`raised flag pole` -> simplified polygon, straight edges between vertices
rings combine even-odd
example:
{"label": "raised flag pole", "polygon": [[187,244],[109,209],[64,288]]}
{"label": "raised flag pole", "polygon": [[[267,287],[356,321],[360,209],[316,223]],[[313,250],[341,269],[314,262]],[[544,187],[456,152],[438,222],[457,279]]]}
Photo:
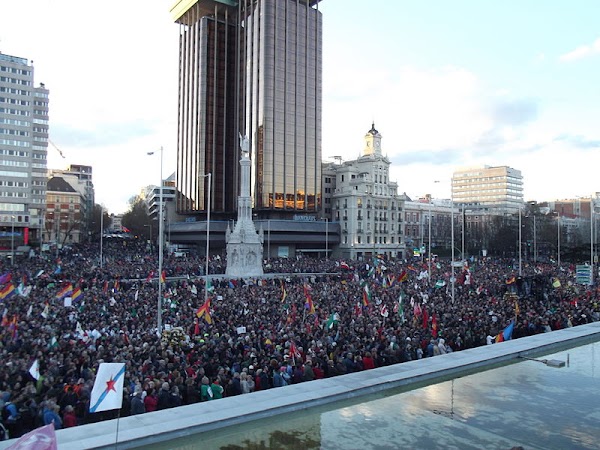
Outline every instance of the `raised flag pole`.
{"label": "raised flag pole", "polygon": [[115,450],[118,449],[118,435],[119,431],[120,413],[120,408],[118,409],[117,418],[116,428],[115,445]]}
{"label": "raised flag pole", "polygon": [[94,413],[104,411],[117,409],[117,423],[115,443],[117,449],[120,412],[123,400],[123,391],[125,371],[125,363],[100,363],[90,398],[89,412]]}

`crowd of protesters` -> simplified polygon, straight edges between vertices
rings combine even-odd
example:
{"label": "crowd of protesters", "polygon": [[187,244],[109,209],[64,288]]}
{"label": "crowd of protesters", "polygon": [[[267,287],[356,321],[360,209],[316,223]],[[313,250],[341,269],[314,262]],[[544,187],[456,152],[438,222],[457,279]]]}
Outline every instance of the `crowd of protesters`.
{"label": "crowd of protesters", "polygon": [[[487,258],[472,259],[453,271],[448,261],[396,260],[341,261],[300,258],[266,260],[264,277],[253,279],[225,279],[225,256],[213,256],[209,262],[209,286],[204,285],[205,260],[198,256],[165,256],[161,334],[157,324],[158,285],[157,256],[135,241],[115,240],[104,245],[104,261],[99,264],[97,248],[78,246],[57,254],[24,258],[11,265],[0,263],[2,325],[0,329],[0,404],[3,424],[12,438],[51,422],[59,429],[119,416],[143,413],[315,380],[494,343],[511,322],[512,339],[600,320],[599,288],[575,283],[575,266],[524,262],[521,278],[514,260]],[[89,402],[97,368],[101,362],[125,362],[126,368],[122,410],[89,414]]]}

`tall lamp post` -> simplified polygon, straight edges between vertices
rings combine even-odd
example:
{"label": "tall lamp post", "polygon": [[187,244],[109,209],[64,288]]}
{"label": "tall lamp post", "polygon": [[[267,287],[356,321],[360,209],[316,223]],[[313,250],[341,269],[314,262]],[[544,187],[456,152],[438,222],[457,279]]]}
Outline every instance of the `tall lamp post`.
{"label": "tall lamp post", "polygon": [[594,208],[593,197],[594,196],[590,195],[590,268],[591,266],[590,284],[593,285],[594,283]]}
{"label": "tall lamp post", "polygon": [[534,247],[534,263],[537,263],[537,235],[536,218],[535,211],[533,214],[533,233],[534,243],[533,241]]}
{"label": "tall lamp post", "polygon": [[522,213],[521,206],[519,206],[519,216],[518,225],[519,229],[518,234],[518,251],[519,255],[518,260],[518,268],[520,278],[522,275]]}
{"label": "tall lamp post", "polygon": [[14,227],[15,217],[13,214],[11,217],[11,265],[14,265],[14,260],[15,256],[14,249]]}
{"label": "tall lamp post", "polygon": [[208,298],[208,287],[209,265],[209,249],[210,227],[211,201],[212,174],[210,172],[201,176],[208,179],[207,201],[206,206],[207,213],[206,234],[206,248],[205,283],[205,303]]}
{"label": "tall lamp post", "polygon": [[557,264],[560,269],[561,257],[561,253],[560,244],[561,246],[560,234],[561,230],[560,229],[560,213],[557,213],[557,263]]}
{"label": "tall lamp post", "polygon": [[455,297],[455,285],[454,262],[455,258],[454,227],[454,205],[452,200],[451,202],[451,246],[452,244],[451,253],[451,295],[452,303],[454,303]]}
{"label": "tall lamp post", "polygon": [[[429,237],[428,248],[428,282],[431,283],[431,273],[432,269],[431,267],[432,261],[431,246],[431,242],[432,234],[431,236],[432,228],[432,196],[430,193],[429,204],[429,214],[428,233]],[[439,183],[438,179],[433,183]]]}
{"label": "tall lamp post", "polygon": [[104,210],[102,205],[101,207],[100,230],[100,267],[102,270],[103,266],[103,222]]}
{"label": "tall lamp post", "polygon": [[[163,187],[163,148],[161,145],[160,150],[160,173],[159,196],[159,250],[158,273],[158,288],[157,311],[157,328],[159,335],[162,333],[162,283],[163,261]],[[152,155],[156,152],[152,151],[147,154]]]}

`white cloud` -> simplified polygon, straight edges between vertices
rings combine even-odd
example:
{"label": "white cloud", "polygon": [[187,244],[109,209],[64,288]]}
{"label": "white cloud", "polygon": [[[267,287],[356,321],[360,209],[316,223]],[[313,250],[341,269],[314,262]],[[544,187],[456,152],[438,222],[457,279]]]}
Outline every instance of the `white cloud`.
{"label": "white cloud", "polygon": [[400,153],[419,149],[466,146],[474,140],[491,125],[489,118],[482,114],[480,98],[483,94],[477,77],[465,69],[454,67],[447,67],[436,70],[425,70],[413,67],[404,67],[396,72],[375,68],[339,67],[326,73],[324,92],[323,155],[342,154],[347,159],[353,159],[362,149],[362,135],[368,131],[372,121],[384,137],[384,152],[391,156]]}
{"label": "white cloud", "polygon": [[560,61],[565,62],[569,62],[581,59],[587,57],[600,54],[600,37],[592,43],[588,45],[584,45],[580,46],[573,50],[564,54],[559,57]]}

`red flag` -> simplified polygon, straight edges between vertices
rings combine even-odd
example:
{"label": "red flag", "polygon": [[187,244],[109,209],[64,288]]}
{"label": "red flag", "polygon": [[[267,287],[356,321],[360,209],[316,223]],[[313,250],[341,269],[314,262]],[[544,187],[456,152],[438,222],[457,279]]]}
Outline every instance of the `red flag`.
{"label": "red flag", "polygon": [[152,279],[154,275],[154,271],[151,271],[146,279],[146,282],[150,282]]}
{"label": "red flag", "polygon": [[161,283],[165,283],[166,281],[166,272],[163,270],[161,274],[160,281]]}
{"label": "red flag", "polygon": [[398,282],[406,282],[408,279],[408,275],[406,271],[402,271],[399,275],[398,278]]}
{"label": "red flag", "polygon": [[434,312],[434,314],[432,316],[432,336],[435,338],[437,338],[438,334],[438,328],[437,317]]}
{"label": "red flag", "polygon": [[294,358],[301,358],[301,354],[299,350],[297,348],[294,342],[292,340],[290,347],[290,353],[293,357]]}
{"label": "red flag", "polygon": [[428,328],[428,320],[429,318],[427,310],[424,308],[422,309],[423,319],[423,328],[426,329]]}
{"label": "red flag", "polygon": [[105,294],[108,290],[108,281],[105,281],[103,287],[103,291]]}

